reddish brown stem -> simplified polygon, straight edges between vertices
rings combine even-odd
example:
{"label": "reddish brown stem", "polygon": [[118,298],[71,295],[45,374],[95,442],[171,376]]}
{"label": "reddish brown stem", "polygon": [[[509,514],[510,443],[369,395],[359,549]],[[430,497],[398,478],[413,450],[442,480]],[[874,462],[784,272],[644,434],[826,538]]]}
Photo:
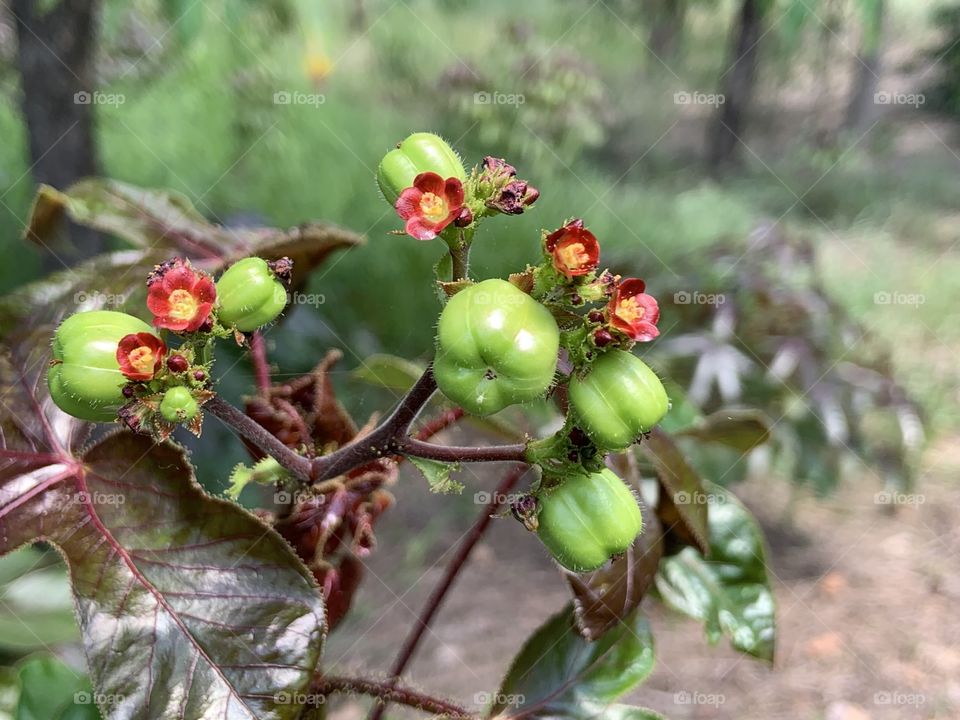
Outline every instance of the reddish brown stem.
{"label": "reddish brown stem", "polygon": [[265,341],[260,331],[255,331],[250,338],[250,348],[251,360],[254,370],[256,386],[259,394],[264,397],[268,397],[271,386],[271,380],[269,364],[267,356]]}
{"label": "reddish brown stem", "polygon": [[313,687],[314,692],[320,695],[343,693],[373,696],[383,701],[389,701],[412,707],[440,718],[447,718],[451,720],[477,720],[477,715],[454,703],[406,688],[402,688],[391,684],[360,678],[329,676],[322,676],[315,681]]}
{"label": "reddish brown stem", "polygon": [[[410,661],[423,637],[473,550],[484,534],[508,494],[514,487],[526,471],[526,465],[518,465],[509,471],[497,487],[491,499],[461,542],[446,568],[443,577],[433,590],[413,627],[404,642],[390,670],[391,679],[386,685],[391,688],[395,687]],[[381,702],[371,710],[367,720],[380,720],[391,698],[381,698]]]}

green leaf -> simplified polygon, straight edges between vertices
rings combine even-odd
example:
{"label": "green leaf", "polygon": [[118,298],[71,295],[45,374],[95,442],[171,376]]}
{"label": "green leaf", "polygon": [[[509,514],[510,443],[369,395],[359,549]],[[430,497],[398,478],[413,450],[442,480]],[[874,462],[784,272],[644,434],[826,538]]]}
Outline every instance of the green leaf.
{"label": "green leaf", "polygon": [[596,717],[601,717],[605,720],[667,720],[664,716],[650,709],[621,705],[605,707],[602,714]]}
{"label": "green leaf", "polygon": [[710,551],[704,558],[690,547],[662,562],[656,580],[656,586],[667,605],[704,623],[708,639],[713,643],[725,634],[736,649],[759,658],[772,662],[775,648],[775,605],[765,563],[765,553],[761,531],[750,513],[731,493],[716,485],[709,485],[708,490],[712,499],[709,510]]}
{"label": "green leaf", "polygon": [[654,661],[653,637],[645,617],[637,612],[592,643],[582,638],[573,626],[571,610],[567,608],[546,622],[529,639],[513,662],[495,697],[488,716],[509,716],[522,712],[524,718],[585,720],[606,716],[604,708],[643,681],[652,672]]}
{"label": "green leaf", "polygon": [[57,559],[54,553],[42,553],[30,548],[25,548],[0,560],[0,648],[20,653],[35,649],[47,648],[80,639],[65,569],[61,564],[50,565],[49,558]]}
{"label": "green leaf", "polygon": [[394,355],[386,354],[374,354],[365,359],[362,365],[353,371],[353,376],[357,379],[372,385],[406,392],[413,386],[423,373],[425,368],[421,365]]}
{"label": "green leaf", "polygon": [[29,470],[0,475],[0,554],[40,538],[56,544],[67,558],[90,672],[103,704],[122,704],[122,716],[151,720],[178,716],[193,717],[222,716],[263,720],[293,720],[301,709],[276,694],[305,693],[318,663],[325,628],[323,603],[312,579],[288,545],[270,528],[231,502],[211,498],[199,488],[183,451],[170,444],[154,445],[151,439],[125,432],[106,436],[75,461],[53,443],[46,429],[34,448],[53,447],[53,453],[36,453]]}
{"label": "green leaf", "polygon": [[669,435],[655,427],[640,444],[640,449],[653,465],[661,485],[661,490],[656,512],[666,532],[667,537],[686,545],[692,545],[706,554],[709,547],[707,517],[707,497],[702,480]]}
{"label": "green leaf", "polygon": [[233,500],[238,499],[243,490],[248,484],[253,483],[268,485],[281,482],[291,477],[290,473],[284,468],[271,456],[267,456],[250,467],[240,463],[234,467],[229,479],[230,485],[224,493]]}
{"label": "green leaf", "polygon": [[680,436],[693,438],[706,442],[720,443],[742,453],[746,453],[767,442],[770,437],[770,424],[768,419],[761,411],[747,410],[723,410],[712,414],[675,433]]}
{"label": "green leaf", "polygon": [[43,656],[28,660],[20,665],[18,675],[20,691],[13,720],[99,720],[100,715],[93,700],[89,681],[86,676],[72,669],[54,656]]}
{"label": "green leaf", "polygon": [[421,472],[427,480],[432,492],[443,494],[460,493],[464,490],[463,484],[451,477],[451,473],[458,468],[458,464],[446,463],[412,456],[408,458]]}

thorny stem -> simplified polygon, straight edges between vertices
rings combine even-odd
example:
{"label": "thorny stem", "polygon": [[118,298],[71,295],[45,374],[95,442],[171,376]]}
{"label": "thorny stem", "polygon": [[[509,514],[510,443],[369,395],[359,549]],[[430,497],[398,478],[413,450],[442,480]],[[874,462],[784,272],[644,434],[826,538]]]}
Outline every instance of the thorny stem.
{"label": "thorny stem", "polygon": [[257,391],[263,397],[268,397],[271,385],[271,381],[269,365],[267,357],[265,341],[260,331],[255,331],[250,338],[250,343],[251,361],[253,366]]}
{"label": "thorny stem", "polygon": [[526,462],[526,443],[488,447],[456,447],[435,445],[407,435],[412,424],[437,388],[431,367],[428,367],[391,415],[370,433],[358,438],[329,454],[311,460],[300,455],[286,446],[259,424],[218,396],[207,402],[205,407],[249,441],[274,458],[304,483],[319,481],[335,477],[364,464],[382,457],[399,454],[450,462],[486,462],[507,461]]}
{"label": "thorny stem", "polygon": [[[426,604],[419,615],[417,621],[406,638],[401,649],[390,670],[391,679],[386,686],[393,689],[411,660],[419,644],[473,550],[484,534],[506,497],[526,471],[526,465],[518,465],[506,474],[494,492],[491,499],[461,542],[446,568],[443,577],[433,590]],[[371,710],[367,720],[380,720],[390,700],[388,696]]]}
{"label": "thorny stem", "polygon": [[478,720],[479,716],[454,703],[420,693],[416,691],[373,680],[358,678],[331,676],[321,676],[314,681],[313,689],[317,694],[324,695],[339,693],[347,693],[373,696],[381,700],[402,704],[429,713],[433,713],[435,717],[453,720]]}

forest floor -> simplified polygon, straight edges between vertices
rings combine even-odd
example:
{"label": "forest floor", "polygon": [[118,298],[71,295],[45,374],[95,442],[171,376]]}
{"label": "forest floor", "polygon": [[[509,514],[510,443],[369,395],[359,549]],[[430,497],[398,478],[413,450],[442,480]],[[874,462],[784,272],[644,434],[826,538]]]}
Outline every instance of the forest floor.
{"label": "forest floor", "polygon": [[[955,437],[936,442],[926,454],[923,473],[910,503],[894,509],[877,501],[878,482],[869,476],[847,483],[829,498],[817,498],[780,480],[752,480],[734,489],[763,523],[770,547],[770,572],[778,603],[778,648],[773,668],[732,651],[723,639],[715,648],[706,644],[701,628],[649,599],[644,602],[656,635],[657,665],[652,677],[626,700],[658,710],[672,720],[715,718],[722,720],[953,720],[960,717],[960,488],[960,445]],[[496,521],[455,586],[420,649],[406,679],[414,686],[442,693],[479,710],[483,692],[492,692],[510,661],[532,630],[567,602],[566,588],[540,545],[512,520]],[[466,493],[456,498],[428,495],[413,474],[404,475],[397,487],[398,505],[383,519],[380,535],[384,552],[374,555],[352,617],[329,638],[326,666],[369,674],[385,671],[469,520],[453,521],[443,506],[472,505],[471,491],[492,487],[497,477],[488,470],[471,478]],[[328,720],[363,718],[364,704],[350,699],[332,708]],[[406,537],[407,560],[398,562],[395,543]],[[409,717],[405,711],[394,708],[389,718]],[[411,544],[409,531],[420,531]]]}

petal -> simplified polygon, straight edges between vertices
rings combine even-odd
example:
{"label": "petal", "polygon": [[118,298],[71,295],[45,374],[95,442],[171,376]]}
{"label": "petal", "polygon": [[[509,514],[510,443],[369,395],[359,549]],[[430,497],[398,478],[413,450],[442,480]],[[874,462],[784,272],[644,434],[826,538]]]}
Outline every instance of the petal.
{"label": "petal", "polygon": [[202,304],[213,303],[216,299],[216,287],[212,279],[208,276],[202,275],[196,284],[193,290],[194,297]]}
{"label": "petal", "polygon": [[431,192],[439,196],[444,195],[445,182],[441,176],[433,172],[425,172],[416,176],[414,180],[414,187],[424,193]]}
{"label": "petal", "polygon": [[458,179],[454,177],[450,177],[445,181],[444,192],[448,207],[458,209],[463,205],[464,199],[464,188],[462,182]]}
{"label": "petal", "polygon": [[192,290],[197,280],[196,272],[184,265],[177,265],[166,272],[163,277],[162,285],[168,294],[174,290],[181,289]]}
{"label": "petal", "polygon": [[419,188],[411,187],[402,191],[395,204],[395,208],[398,214],[401,218],[406,220],[416,215],[419,211],[419,206],[423,193]]}
{"label": "petal", "polygon": [[633,339],[639,342],[647,342],[652,340],[659,336],[660,333],[658,328],[651,323],[644,321],[640,321],[633,327],[632,339]]}
{"label": "petal", "polygon": [[638,278],[629,278],[621,281],[618,290],[620,297],[630,297],[638,295],[644,292],[645,288],[645,284],[644,281]]}
{"label": "petal", "polygon": [[410,235],[419,240],[431,240],[436,237],[435,224],[429,222],[418,216],[414,216],[408,220],[405,227],[405,231]]}

